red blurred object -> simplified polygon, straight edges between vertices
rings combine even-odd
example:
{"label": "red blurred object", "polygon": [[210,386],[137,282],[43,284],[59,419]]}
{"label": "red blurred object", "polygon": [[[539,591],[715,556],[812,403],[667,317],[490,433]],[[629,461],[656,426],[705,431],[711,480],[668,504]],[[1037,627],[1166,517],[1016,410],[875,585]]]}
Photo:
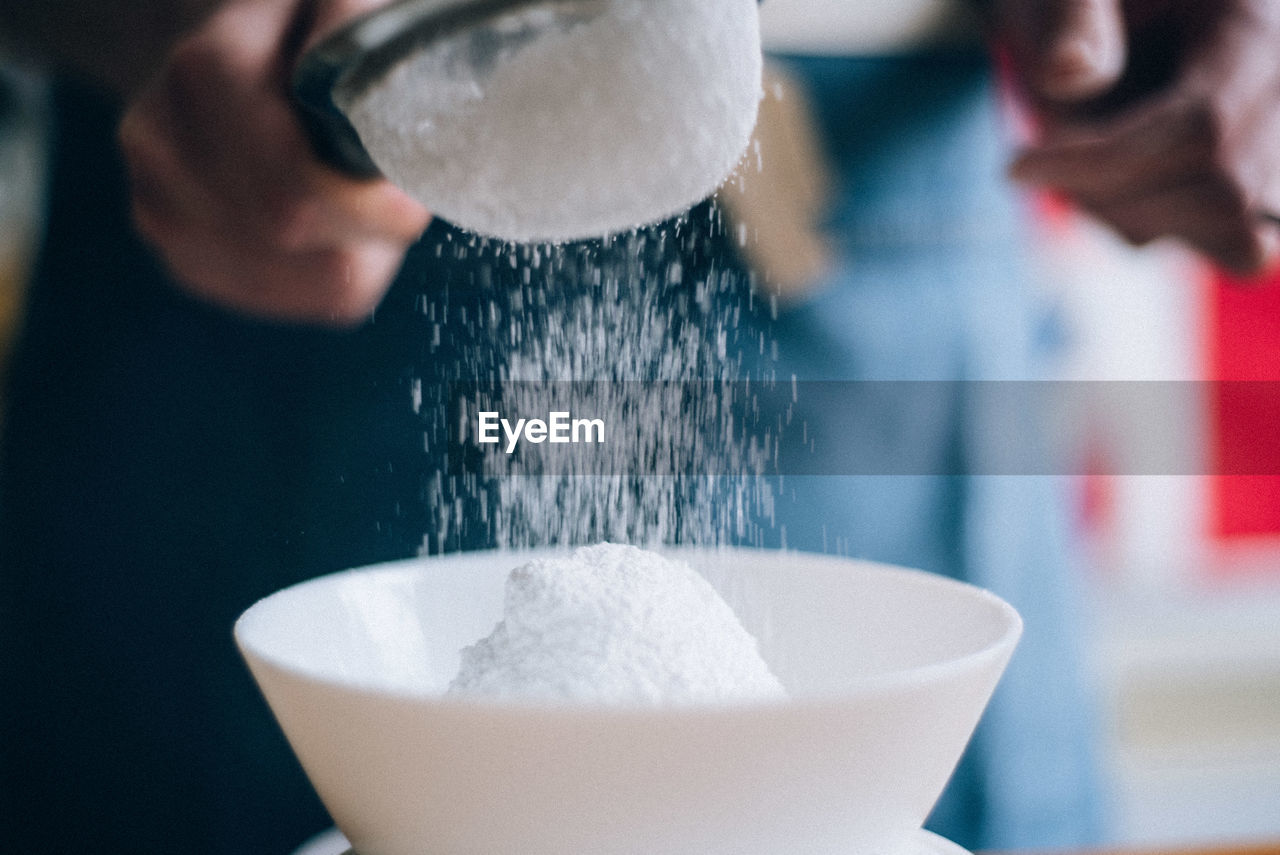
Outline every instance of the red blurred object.
{"label": "red blurred object", "polygon": [[1221,382],[1211,388],[1209,422],[1215,476],[1211,488],[1211,536],[1222,541],[1280,537],[1280,473],[1280,453],[1280,270],[1258,279],[1244,281],[1219,272],[1210,277],[1207,290],[1208,378]]}

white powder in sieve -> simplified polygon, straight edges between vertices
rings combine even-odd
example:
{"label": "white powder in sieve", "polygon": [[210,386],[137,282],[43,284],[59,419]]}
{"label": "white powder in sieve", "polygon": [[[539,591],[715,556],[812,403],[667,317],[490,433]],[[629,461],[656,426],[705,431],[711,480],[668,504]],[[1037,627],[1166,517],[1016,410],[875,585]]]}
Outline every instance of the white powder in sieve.
{"label": "white powder in sieve", "polygon": [[761,56],[757,0],[593,0],[604,11],[564,30],[551,25],[535,39],[511,38],[509,32],[537,28],[551,12],[536,8],[504,26],[506,45],[494,56],[490,41],[450,37],[416,52],[343,108],[383,174],[438,215],[474,233],[516,242],[561,241],[613,234],[677,214],[711,194],[733,170],[748,145],[761,93]]}
{"label": "white powder in sieve", "polygon": [[779,698],[786,694],[759,654],[756,642],[714,588],[687,564],[633,547],[606,543],[578,549],[564,558],[536,560],[513,571],[506,584],[504,617],[489,636],[462,651],[461,669],[448,690],[453,694],[506,698],[656,706]]}

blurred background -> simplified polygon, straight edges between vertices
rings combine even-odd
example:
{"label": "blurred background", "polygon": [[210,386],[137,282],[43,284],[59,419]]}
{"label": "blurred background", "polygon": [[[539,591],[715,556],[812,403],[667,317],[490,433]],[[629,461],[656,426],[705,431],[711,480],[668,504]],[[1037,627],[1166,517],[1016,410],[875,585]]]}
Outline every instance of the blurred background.
{"label": "blurred background", "polygon": [[[1124,429],[1125,412],[1100,409],[1089,427],[1089,451],[1098,471],[1087,474],[1077,519],[1093,557],[1082,581],[1089,598],[1088,654],[1104,700],[1103,757],[1110,817],[1108,844],[1131,847],[1182,846],[1280,840],[1280,476],[1120,476],[1107,473],[1106,461],[1134,432]],[[1162,245],[1136,251],[1063,207],[1046,202],[1035,210],[1045,285],[1059,309],[1065,344],[1062,379],[1131,381],[1280,380],[1280,277],[1237,283],[1174,247]],[[35,77],[7,70],[0,88],[0,370],[21,323],[24,283],[42,229],[47,93]],[[1202,407],[1177,430],[1192,454],[1218,460],[1233,436],[1278,443],[1277,426],[1261,414],[1223,404],[1206,391]]]}
{"label": "blurred background", "polygon": [[[1195,844],[1280,838],[1280,477],[1269,475],[1109,475],[1087,474],[1081,522],[1094,556],[1087,587],[1095,629],[1091,652],[1103,692],[1106,726],[1104,751],[1117,845]],[[1132,250],[1091,224],[1060,213],[1047,218],[1047,233],[1059,260],[1057,282],[1074,336],[1066,371],[1069,378],[1132,381],[1280,381],[1280,276],[1237,282],[1171,246]],[[1269,416],[1218,398],[1210,386],[1199,386],[1204,400],[1187,424],[1178,426],[1188,449],[1205,461],[1222,460],[1236,442],[1275,443],[1275,426]],[[1135,434],[1116,427],[1125,413],[1098,413],[1090,454],[1101,463],[1115,450],[1109,437]]]}

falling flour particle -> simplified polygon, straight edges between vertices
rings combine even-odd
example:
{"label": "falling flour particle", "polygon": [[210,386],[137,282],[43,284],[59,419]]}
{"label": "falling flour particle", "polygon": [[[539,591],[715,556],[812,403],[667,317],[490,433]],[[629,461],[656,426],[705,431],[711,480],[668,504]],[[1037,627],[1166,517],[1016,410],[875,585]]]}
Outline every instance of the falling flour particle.
{"label": "falling flour particle", "polygon": [[749,143],[761,94],[761,57],[757,0],[586,0],[574,21],[571,13],[533,6],[477,36],[446,38],[416,52],[343,107],[375,162],[387,177],[444,219],[478,234],[519,242],[572,240],[621,232],[677,214],[711,194],[733,170]]}
{"label": "falling flour particle", "polygon": [[579,549],[562,558],[537,560],[513,570],[506,584],[504,617],[489,636],[462,651],[461,670],[450,686],[449,693],[509,699],[569,701],[624,705],[674,705],[779,698],[786,694],[761,657],[755,641],[711,585],[687,564],[633,547],[605,543]]}
{"label": "falling flour particle", "polygon": [[[771,365],[754,364],[770,308],[739,276],[715,262],[716,219],[684,221],[590,244],[548,247],[509,247],[481,240],[443,245],[475,273],[455,280],[460,287],[431,287],[421,296],[423,355],[409,405],[418,412],[423,431],[422,552],[427,554],[493,547],[515,551],[614,542],[641,546],[775,545],[776,483],[765,476],[777,458],[774,420],[751,420],[753,389],[734,382],[746,378],[772,383]],[[481,465],[471,460],[463,474],[451,473],[443,450],[456,445],[460,425],[474,424],[475,412],[497,410],[523,414],[568,409],[621,425],[594,454],[543,458],[537,451],[565,446],[526,446],[518,456],[499,452]],[[461,412],[453,395],[459,379],[476,381]],[[714,395],[681,395],[710,381],[722,391]]]}

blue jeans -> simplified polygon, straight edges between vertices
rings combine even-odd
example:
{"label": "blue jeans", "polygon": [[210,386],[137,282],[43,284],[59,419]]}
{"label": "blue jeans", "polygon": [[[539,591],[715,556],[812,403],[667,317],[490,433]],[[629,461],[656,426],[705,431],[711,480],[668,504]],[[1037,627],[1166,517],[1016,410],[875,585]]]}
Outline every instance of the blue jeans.
{"label": "blue jeans", "polygon": [[[1098,842],[1100,789],[1094,766],[1094,729],[1087,682],[1081,673],[1080,575],[1072,528],[1076,505],[1070,478],[983,474],[984,436],[972,427],[968,381],[1045,379],[1062,339],[1051,306],[1036,289],[1028,248],[1028,213],[1003,174],[1010,155],[987,63],[981,55],[954,54],[883,59],[781,58],[807,88],[836,181],[834,205],[824,226],[837,254],[836,269],[805,302],[783,308],[772,328],[778,344],[777,376],[802,380],[953,381],[926,412],[882,414],[912,432],[909,441],[936,458],[938,475],[810,476],[783,478],[776,514],[790,548],[829,551],[932,570],[989,588],[1009,600],[1025,618],[1025,636],[965,759],[929,825],[969,848],[1054,848]],[[797,404],[811,431],[839,432],[845,426],[825,423],[823,411],[804,411],[803,394]]]}

